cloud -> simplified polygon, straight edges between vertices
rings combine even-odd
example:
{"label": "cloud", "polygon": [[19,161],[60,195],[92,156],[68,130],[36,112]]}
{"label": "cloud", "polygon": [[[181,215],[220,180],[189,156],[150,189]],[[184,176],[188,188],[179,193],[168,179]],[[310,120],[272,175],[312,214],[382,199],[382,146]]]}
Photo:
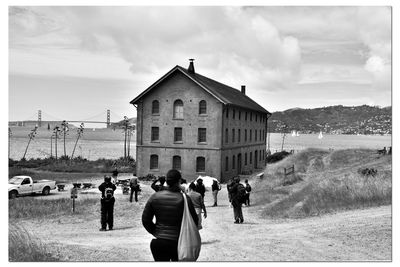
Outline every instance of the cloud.
{"label": "cloud", "polygon": [[[291,36],[282,35],[277,28],[262,16],[254,16],[244,8],[238,7],[70,7],[31,7],[33,8],[11,9],[10,13],[12,45],[40,42],[41,46],[58,44],[65,39],[65,45],[74,49],[81,49],[93,53],[117,53],[131,65],[130,70],[135,75],[168,70],[177,64],[186,65],[188,58],[196,57],[199,73],[214,71],[212,77],[223,79],[233,77],[234,83],[263,84],[273,88],[283,88],[297,80],[301,62],[300,49],[298,40]],[[33,25],[33,31],[40,35],[40,40],[26,33],[32,31],[27,24]],[[53,36],[52,40],[44,40],[43,37],[53,34],[55,28],[60,36]]]}

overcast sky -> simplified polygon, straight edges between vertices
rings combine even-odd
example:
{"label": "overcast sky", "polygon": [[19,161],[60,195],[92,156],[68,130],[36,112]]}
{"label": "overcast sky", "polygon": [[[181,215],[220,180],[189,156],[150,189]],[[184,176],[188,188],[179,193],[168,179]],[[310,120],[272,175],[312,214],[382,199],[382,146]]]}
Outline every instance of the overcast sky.
{"label": "overcast sky", "polygon": [[111,109],[111,121],[121,120],[123,116],[136,117],[136,110],[129,102],[159,78],[176,65],[187,67],[189,58],[195,58],[196,72],[236,88],[246,84],[246,93],[270,112],[280,111],[295,107],[308,108],[336,105],[350,106],[363,104],[385,106],[391,106],[391,9],[387,7],[9,7],[9,120],[36,119],[37,110],[43,110],[43,120],[105,118],[107,109]]}

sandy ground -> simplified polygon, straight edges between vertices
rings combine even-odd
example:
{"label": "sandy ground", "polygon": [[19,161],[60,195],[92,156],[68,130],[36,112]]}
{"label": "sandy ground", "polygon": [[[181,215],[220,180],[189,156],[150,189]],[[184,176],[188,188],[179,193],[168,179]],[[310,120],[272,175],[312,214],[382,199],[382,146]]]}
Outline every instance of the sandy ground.
{"label": "sandy ground", "polygon": [[[219,193],[219,207],[212,207],[212,197],[210,192],[206,192],[206,203],[208,216],[203,222],[204,228],[200,231],[202,239],[202,247],[199,261],[383,261],[390,261],[392,257],[392,219],[391,206],[386,206],[349,211],[302,219],[282,219],[276,220],[259,218],[260,208],[255,202],[253,206],[243,208],[245,222],[239,225],[233,223],[233,212],[229,205],[225,186]],[[61,259],[65,261],[153,261],[149,246],[152,236],[145,231],[141,224],[141,212],[151,190],[148,185],[142,184],[143,193],[138,203],[128,203],[128,197],[117,191],[116,196],[116,205],[126,205],[125,212],[129,214],[121,219],[117,211],[115,215],[115,231],[99,232],[99,224],[100,214],[92,214],[86,217],[58,219],[43,221],[23,221],[24,226],[31,232],[60,252]],[[66,192],[62,194],[54,193],[49,197],[65,197],[70,195]],[[92,194],[97,197],[96,189]]]}

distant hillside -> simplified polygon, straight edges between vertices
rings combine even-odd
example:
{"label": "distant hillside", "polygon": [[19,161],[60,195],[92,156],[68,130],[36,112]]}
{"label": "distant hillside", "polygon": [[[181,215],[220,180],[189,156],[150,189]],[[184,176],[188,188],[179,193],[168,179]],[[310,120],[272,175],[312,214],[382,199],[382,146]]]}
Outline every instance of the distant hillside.
{"label": "distant hillside", "polygon": [[305,109],[295,108],[280,112],[273,113],[269,120],[269,132],[286,132],[297,131],[301,133],[316,133],[322,130],[324,133],[341,134],[392,134],[392,107],[381,108],[376,106],[371,106],[365,105],[361,106],[349,107],[340,105],[311,109]]}
{"label": "distant hillside", "polygon": [[[111,123],[110,128],[123,128],[124,126],[124,120],[122,120],[117,122]],[[134,125],[134,129],[135,129],[136,121],[137,123],[137,118],[135,117],[131,118],[128,118],[129,124],[130,125]]]}

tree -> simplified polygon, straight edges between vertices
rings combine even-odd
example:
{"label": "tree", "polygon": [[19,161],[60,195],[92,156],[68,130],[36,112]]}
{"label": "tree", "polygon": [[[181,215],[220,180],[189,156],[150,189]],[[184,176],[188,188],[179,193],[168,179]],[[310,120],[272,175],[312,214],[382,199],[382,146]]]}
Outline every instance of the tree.
{"label": "tree", "polygon": [[77,130],[77,137],[74,147],[71,157],[71,161],[73,159],[74,151],[75,153],[76,146],[80,137],[83,133],[84,129],[84,123],[81,123],[79,128]]}
{"label": "tree", "polygon": [[8,131],[8,138],[9,136],[8,143],[8,158],[10,158],[10,150],[11,146],[10,146],[12,134],[12,131],[9,126]]}
{"label": "tree", "polygon": [[66,136],[69,130],[68,125],[68,121],[67,123],[64,119],[63,122],[61,124],[62,128],[61,130],[63,134],[64,151],[64,157],[68,156],[66,154]]}
{"label": "tree", "polygon": [[55,157],[57,161],[57,142],[58,136],[60,132],[61,131],[59,126],[55,126],[53,130],[54,135],[55,139]]}
{"label": "tree", "polygon": [[129,125],[129,118],[128,120],[127,116],[124,116],[123,126],[125,127],[123,128],[124,134],[124,159],[128,158],[127,157],[127,140]]}
{"label": "tree", "polygon": [[34,126],[36,127],[32,130],[31,129],[31,133],[28,134],[29,139],[28,144],[26,148],[25,152],[22,159],[25,159],[26,154],[31,141],[36,136],[37,132],[38,126]]}

